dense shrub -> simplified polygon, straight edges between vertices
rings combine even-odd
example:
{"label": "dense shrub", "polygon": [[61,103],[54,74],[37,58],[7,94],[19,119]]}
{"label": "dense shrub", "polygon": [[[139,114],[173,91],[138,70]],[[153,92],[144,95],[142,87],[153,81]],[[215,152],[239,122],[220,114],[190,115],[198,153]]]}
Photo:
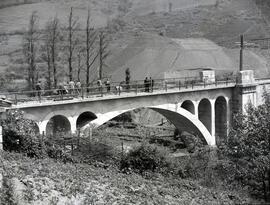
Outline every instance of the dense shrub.
{"label": "dense shrub", "polygon": [[120,163],[120,169],[124,171],[131,170],[142,174],[143,172],[148,171],[153,171],[151,172],[160,171],[166,169],[171,166],[168,157],[168,152],[164,150],[158,149],[156,146],[143,143],[139,146],[133,148],[133,149],[123,156]]}
{"label": "dense shrub", "polygon": [[249,187],[250,191],[258,197],[264,196],[265,200],[269,202],[270,200],[270,152],[269,154],[270,146],[270,106],[269,95],[265,95],[265,104],[261,105],[256,108],[251,105],[248,106],[246,113],[242,113],[235,115],[232,129],[226,141],[220,148],[220,154],[232,164],[235,166],[230,171],[230,175],[233,176],[234,180]]}
{"label": "dense shrub", "polygon": [[63,148],[54,144],[52,144],[48,138],[44,138],[38,134],[36,130],[36,126],[34,122],[23,117],[23,112],[15,110],[16,111],[8,111],[6,119],[1,122],[1,124],[3,127],[3,146],[4,150],[23,153],[30,157],[40,158],[49,157],[67,162],[72,160],[70,156],[64,152]]}
{"label": "dense shrub", "polygon": [[15,110],[16,111],[9,111],[8,110],[6,119],[1,122],[1,124],[3,128],[3,146],[5,150],[10,151],[22,152],[27,154],[27,156],[32,157],[42,157],[46,155],[46,153],[43,148],[44,148],[44,145],[40,138],[36,133],[36,129],[35,128],[36,126],[34,122],[23,118],[23,113],[24,112]]}

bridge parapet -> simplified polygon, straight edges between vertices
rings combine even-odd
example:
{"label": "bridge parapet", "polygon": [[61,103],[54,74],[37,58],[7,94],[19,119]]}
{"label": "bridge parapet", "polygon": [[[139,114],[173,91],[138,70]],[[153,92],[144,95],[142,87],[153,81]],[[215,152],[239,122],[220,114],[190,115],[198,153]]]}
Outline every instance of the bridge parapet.
{"label": "bridge parapet", "polygon": [[131,82],[127,85],[122,83],[111,83],[110,88],[103,86],[99,87],[97,86],[83,87],[79,89],[75,89],[73,90],[69,89],[65,91],[62,89],[49,90],[35,91],[28,91],[9,93],[4,94],[11,103],[12,101],[13,105],[51,103],[55,104],[69,102],[73,100],[93,100],[98,98],[99,100],[104,99],[112,98],[112,99],[124,97],[131,97],[143,95],[164,94],[172,92],[188,92],[205,90],[227,88],[235,86],[235,79],[231,79],[227,78],[216,81],[213,73],[204,74],[204,78],[182,78],[160,79],[154,79],[153,81],[146,83],[143,81],[139,81]]}

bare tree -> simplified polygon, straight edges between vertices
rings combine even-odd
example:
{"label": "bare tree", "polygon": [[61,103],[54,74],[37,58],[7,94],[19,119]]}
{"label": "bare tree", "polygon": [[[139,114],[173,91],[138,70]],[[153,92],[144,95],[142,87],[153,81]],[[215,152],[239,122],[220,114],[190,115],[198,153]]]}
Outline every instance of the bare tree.
{"label": "bare tree", "polygon": [[51,58],[50,43],[49,44],[50,40],[48,35],[46,35],[44,41],[45,39],[44,45],[45,49],[45,53],[46,53],[44,57],[44,59],[47,63],[47,73],[48,71],[47,77],[47,81],[48,89],[51,89]]}
{"label": "bare tree", "polygon": [[[98,56],[98,52],[95,56],[94,48],[94,45],[96,41],[97,37],[97,34],[93,28],[91,28],[90,23],[90,11],[88,8],[88,13],[86,25],[86,83],[87,87],[89,85],[90,71],[91,66],[93,65],[96,60]],[[92,57],[94,58],[91,58]]]}
{"label": "bare tree", "polygon": [[78,61],[77,78],[77,81],[80,82],[80,81],[81,67],[82,69],[81,62],[82,53],[81,49],[78,53],[78,59],[77,57]]}
{"label": "bare tree", "polygon": [[99,79],[102,79],[103,77],[103,69],[105,65],[106,67],[105,61],[108,56],[109,56],[110,52],[108,50],[108,41],[105,37],[104,31],[101,31],[99,37],[99,56],[100,60],[99,65]]}
{"label": "bare tree", "polygon": [[74,50],[78,39],[74,36],[75,32],[78,28],[79,26],[78,22],[78,18],[74,18],[73,13],[73,8],[71,7],[69,16],[68,25],[68,29],[67,27],[68,33],[68,56],[69,74],[69,79],[70,81],[73,80],[73,66],[72,68],[73,56]]}
{"label": "bare tree", "polygon": [[59,21],[60,20],[56,17],[54,17],[54,19],[48,21],[46,26],[45,33],[45,44],[47,56],[48,72],[48,86],[50,90],[51,88],[51,69],[53,72],[53,79],[55,89],[57,86],[57,65],[56,61],[57,57],[57,49],[60,38]]}
{"label": "bare tree", "polygon": [[30,17],[28,30],[24,36],[23,43],[23,50],[28,66],[28,78],[27,76],[28,85],[29,89],[35,90],[36,80],[36,57],[37,45],[39,36],[38,31],[38,19],[37,12],[33,12]]}

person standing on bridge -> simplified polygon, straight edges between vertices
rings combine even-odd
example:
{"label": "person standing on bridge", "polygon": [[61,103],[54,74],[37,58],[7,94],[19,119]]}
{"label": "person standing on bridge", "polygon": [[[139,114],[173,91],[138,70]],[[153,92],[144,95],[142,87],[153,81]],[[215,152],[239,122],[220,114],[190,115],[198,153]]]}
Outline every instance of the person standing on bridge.
{"label": "person standing on bridge", "polygon": [[77,81],[75,85],[77,90],[78,95],[82,94],[81,93],[81,84],[79,80],[78,83]]}
{"label": "person standing on bridge", "polygon": [[74,81],[71,80],[69,83],[69,90],[71,95],[74,95],[75,85]]}
{"label": "person standing on bridge", "polygon": [[126,85],[126,89],[129,90],[130,88],[130,70],[128,67],[125,72],[126,76],[125,79]]}
{"label": "person standing on bridge", "polygon": [[102,94],[102,82],[103,81],[99,80],[97,82],[98,89],[102,97],[103,92]]}
{"label": "person standing on bridge", "polygon": [[151,89],[151,92],[153,92],[154,82],[154,80],[150,77],[149,81]]}
{"label": "person standing on bridge", "polygon": [[108,94],[110,91],[110,82],[108,78],[107,79],[105,82],[105,85],[107,89]]}
{"label": "person standing on bridge", "polygon": [[146,77],[144,81],[144,84],[145,92],[147,92],[147,86],[148,78]]}
{"label": "person standing on bridge", "polygon": [[37,81],[39,82],[36,84],[36,89],[39,101],[41,100],[41,89],[42,91],[41,85],[41,81]]}

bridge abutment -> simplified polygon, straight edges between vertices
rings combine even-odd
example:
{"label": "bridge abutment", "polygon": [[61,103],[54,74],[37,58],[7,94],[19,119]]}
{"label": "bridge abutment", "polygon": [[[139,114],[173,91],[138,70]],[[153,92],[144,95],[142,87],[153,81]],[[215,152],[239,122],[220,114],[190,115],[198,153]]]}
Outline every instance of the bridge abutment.
{"label": "bridge abutment", "polygon": [[245,113],[247,105],[250,104],[254,106],[257,106],[257,84],[254,77],[254,71],[252,70],[243,70],[245,71],[240,71],[237,76],[237,80],[234,96],[234,112],[241,112]]}
{"label": "bridge abutment", "polygon": [[72,117],[68,117],[68,119],[70,123],[71,130],[70,130],[72,134],[75,134],[77,129],[77,117],[70,116]]}

